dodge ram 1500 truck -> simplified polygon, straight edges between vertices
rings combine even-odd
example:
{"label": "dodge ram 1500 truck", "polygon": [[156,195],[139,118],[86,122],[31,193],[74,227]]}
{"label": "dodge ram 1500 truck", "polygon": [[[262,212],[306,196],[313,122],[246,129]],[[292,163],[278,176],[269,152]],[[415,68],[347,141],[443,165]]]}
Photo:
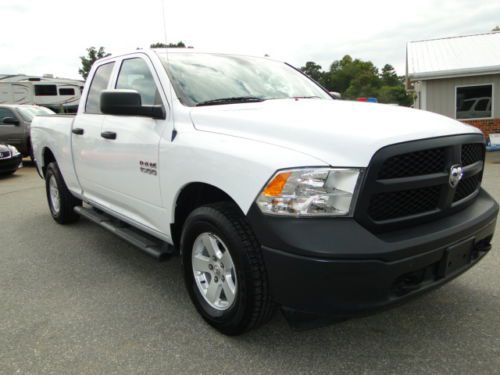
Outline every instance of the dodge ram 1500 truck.
{"label": "dodge ram 1500 truck", "polygon": [[181,256],[187,290],[197,310],[208,323],[225,334],[237,335],[266,322],[278,305],[288,318],[321,317],[344,318],[391,306],[449,281],[476,264],[490,249],[499,205],[481,187],[485,153],[484,136],[474,127],[428,112],[387,105],[334,100],[327,91],[288,64],[265,58],[180,50],[144,50],[98,60],[90,72],[76,116],[37,116],[32,125],[32,140],[37,169],[46,182],[47,199],[52,217],[61,225],[73,222],[83,215],[160,260],[177,254]]}

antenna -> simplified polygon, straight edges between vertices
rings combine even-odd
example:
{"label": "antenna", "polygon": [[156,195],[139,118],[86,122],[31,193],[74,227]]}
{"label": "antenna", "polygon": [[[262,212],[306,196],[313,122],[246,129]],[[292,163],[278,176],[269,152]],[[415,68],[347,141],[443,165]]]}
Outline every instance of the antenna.
{"label": "antenna", "polygon": [[163,23],[164,35],[165,45],[168,46],[167,37],[166,17],[165,12],[165,0],[160,0],[162,9],[162,19]]}

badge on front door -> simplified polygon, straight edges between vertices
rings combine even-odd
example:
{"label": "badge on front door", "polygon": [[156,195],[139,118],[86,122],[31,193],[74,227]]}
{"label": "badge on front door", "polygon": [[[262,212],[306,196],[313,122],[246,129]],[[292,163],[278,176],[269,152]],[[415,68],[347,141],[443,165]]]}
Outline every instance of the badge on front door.
{"label": "badge on front door", "polygon": [[154,163],[145,161],[141,161],[139,162],[140,166],[140,171],[143,173],[155,176],[157,175],[157,163]]}

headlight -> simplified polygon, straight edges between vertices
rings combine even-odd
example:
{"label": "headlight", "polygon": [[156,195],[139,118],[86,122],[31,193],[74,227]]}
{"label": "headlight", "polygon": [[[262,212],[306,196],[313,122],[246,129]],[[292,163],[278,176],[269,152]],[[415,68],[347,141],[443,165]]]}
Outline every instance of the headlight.
{"label": "headlight", "polygon": [[11,152],[12,157],[16,157],[16,156],[20,155],[20,153],[16,147],[9,145],[8,146],[8,147]]}
{"label": "headlight", "polygon": [[362,169],[354,168],[307,168],[280,171],[274,176],[260,194],[256,202],[262,212],[266,214],[288,216],[352,216],[355,197]]}

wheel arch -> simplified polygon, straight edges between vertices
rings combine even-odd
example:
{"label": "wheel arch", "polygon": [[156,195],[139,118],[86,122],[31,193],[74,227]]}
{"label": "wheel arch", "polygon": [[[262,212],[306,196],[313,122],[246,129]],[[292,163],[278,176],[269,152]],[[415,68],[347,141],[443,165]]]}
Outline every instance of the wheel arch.
{"label": "wheel arch", "polygon": [[41,167],[44,178],[45,177],[47,166],[52,162],[56,162],[57,164],[57,161],[54,154],[49,147],[44,147],[43,151],[42,152],[42,163]]}
{"label": "wheel arch", "polygon": [[209,183],[201,182],[192,182],[183,186],[179,191],[175,200],[175,204],[173,212],[173,221],[171,224],[171,235],[175,246],[179,249],[181,235],[183,226],[190,213],[197,208],[207,204],[218,202],[232,202],[241,212],[241,208],[237,203],[230,195],[222,189]]}

